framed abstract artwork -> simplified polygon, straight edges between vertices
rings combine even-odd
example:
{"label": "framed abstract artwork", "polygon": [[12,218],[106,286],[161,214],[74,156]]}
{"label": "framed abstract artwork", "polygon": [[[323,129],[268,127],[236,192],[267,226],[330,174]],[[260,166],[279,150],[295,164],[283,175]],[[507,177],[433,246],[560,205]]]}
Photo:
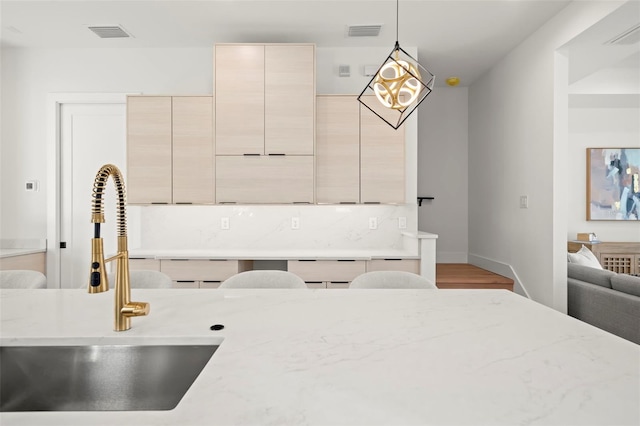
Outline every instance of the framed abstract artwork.
{"label": "framed abstract artwork", "polygon": [[587,148],[587,220],[621,220],[640,221],[640,148]]}

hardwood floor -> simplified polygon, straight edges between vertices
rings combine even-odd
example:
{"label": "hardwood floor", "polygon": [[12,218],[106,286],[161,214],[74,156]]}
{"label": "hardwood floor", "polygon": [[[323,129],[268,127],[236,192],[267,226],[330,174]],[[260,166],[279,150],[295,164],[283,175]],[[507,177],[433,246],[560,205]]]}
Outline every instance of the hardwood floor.
{"label": "hardwood floor", "polygon": [[505,289],[513,291],[513,280],[469,264],[462,264],[458,263],[452,264],[444,263],[440,263],[436,265],[436,286],[441,289]]}

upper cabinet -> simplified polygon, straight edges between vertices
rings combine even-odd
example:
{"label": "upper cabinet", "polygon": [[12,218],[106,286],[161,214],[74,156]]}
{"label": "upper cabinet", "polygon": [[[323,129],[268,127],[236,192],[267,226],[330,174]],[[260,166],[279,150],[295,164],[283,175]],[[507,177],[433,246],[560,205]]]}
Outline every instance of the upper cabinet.
{"label": "upper cabinet", "polygon": [[315,46],[311,44],[253,44],[247,45],[223,44],[215,46],[214,58],[215,78],[214,83],[216,118],[216,155],[314,155],[315,81]]}
{"label": "upper cabinet", "polygon": [[148,204],[153,203],[171,203],[172,199],[172,98],[167,96],[128,96],[127,104],[127,202],[132,203]]}
{"label": "upper cabinet", "polygon": [[128,96],[127,101],[127,201],[132,204],[206,204],[215,202],[214,183],[213,101],[212,96]]}
{"label": "upper cabinet", "polygon": [[355,95],[326,95],[317,97],[316,134],[316,197],[317,203],[360,203],[360,148],[359,103]]}
{"label": "upper cabinet", "polygon": [[[360,195],[362,203],[379,203],[400,204],[405,203],[405,136],[404,127],[395,130],[367,108],[360,104],[360,146],[361,152],[360,163],[361,190]],[[386,113],[381,109],[380,114]]]}

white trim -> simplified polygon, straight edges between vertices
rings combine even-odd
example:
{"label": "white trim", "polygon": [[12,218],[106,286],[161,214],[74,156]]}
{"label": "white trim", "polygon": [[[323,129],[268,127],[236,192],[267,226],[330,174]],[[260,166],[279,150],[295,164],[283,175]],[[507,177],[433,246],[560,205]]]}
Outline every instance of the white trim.
{"label": "white trim", "polygon": [[514,280],[514,292],[530,299],[532,299],[515,271],[511,265],[470,253],[468,254],[469,264],[470,264],[500,275],[510,278]]}
{"label": "white trim", "polygon": [[60,184],[60,142],[60,110],[62,104],[125,104],[127,95],[140,93],[48,93],[47,98],[47,183],[47,254],[46,258],[47,284],[48,288],[61,288],[60,277],[60,195],[61,191]]}

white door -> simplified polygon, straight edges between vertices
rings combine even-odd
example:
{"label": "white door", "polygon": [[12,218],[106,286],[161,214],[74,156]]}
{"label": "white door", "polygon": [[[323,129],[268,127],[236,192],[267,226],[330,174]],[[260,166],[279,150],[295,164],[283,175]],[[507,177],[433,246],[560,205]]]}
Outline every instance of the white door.
{"label": "white door", "polygon": [[[110,163],[116,165],[125,175],[125,188],[126,186],[126,104],[89,104],[62,104],[60,112],[60,125],[61,155],[60,160],[61,198],[60,202],[61,214],[60,230],[61,242],[66,243],[66,248],[60,250],[60,264],[61,288],[79,288],[87,286],[90,266],[91,241],[94,227],[91,221],[91,208],[93,184],[96,174],[102,165]],[[116,253],[116,233],[115,218],[116,207],[115,186],[111,178],[107,183],[104,201],[106,223],[101,225],[101,235],[104,240],[104,250],[107,257]]]}

